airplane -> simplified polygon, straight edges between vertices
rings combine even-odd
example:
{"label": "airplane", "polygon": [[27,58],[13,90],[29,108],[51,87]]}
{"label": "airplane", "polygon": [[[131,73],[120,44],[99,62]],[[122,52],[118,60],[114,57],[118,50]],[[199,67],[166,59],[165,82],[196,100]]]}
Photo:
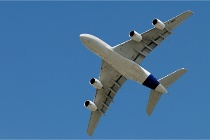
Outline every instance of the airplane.
{"label": "airplane", "polygon": [[194,13],[188,10],[173,18],[165,22],[163,22],[157,18],[152,21],[153,28],[141,34],[136,31],[129,32],[130,40],[124,42],[113,47],[112,47],[100,39],[95,36],[88,34],[81,34],[80,39],[84,46],[101,58],[102,62],[99,78],[92,78],[89,83],[95,88],[96,88],[96,92],[93,101],[89,100],[84,102],[84,106],[91,111],[91,113],[87,131],[88,135],[92,136],[98,123],[100,119],[101,115],[105,115],[106,110],[110,108],[110,103],[115,101],[113,99],[117,92],[127,79],[135,81],[151,89],[150,95],[147,106],[146,111],[149,116],[150,116],[160,98],[163,93],[168,94],[167,88],[184,74],[188,71],[184,67],[158,80],[148,71],[139,65],[152,50],[157,46],[171,34],[172,34],[172,30]]}

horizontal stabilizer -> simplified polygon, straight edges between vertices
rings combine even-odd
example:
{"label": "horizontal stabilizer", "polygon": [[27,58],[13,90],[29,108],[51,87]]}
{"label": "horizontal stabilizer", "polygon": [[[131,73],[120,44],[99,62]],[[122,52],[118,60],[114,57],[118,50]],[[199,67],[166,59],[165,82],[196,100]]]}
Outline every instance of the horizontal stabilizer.
{"label": "horizontal stabilizer", "polygon": [[[165,88],[167,88],[178,79],[185,73],[187,72],[187,70],[183,68],[182,68],[158,80]],[[151,90],[149,99],[146,111],[149,116],[150,116],[154,109],[162,94],[163,93],[158,92],[154,90]]]}
{"label": "horizontal stabilizer", "polygon": [[149,116],[150,116],[156,105],[160,98],[161,96],[163,94],[154,90],[151,90],[149,99],[146,111]]}
{"label": "horizontal stabilizer", "polygon": [[165,88],[167,88],[178,79],[185,73],[188,71],[189,70],[187,70],[183,68],[181,69],[180,69],[162,78],[158,80]]}

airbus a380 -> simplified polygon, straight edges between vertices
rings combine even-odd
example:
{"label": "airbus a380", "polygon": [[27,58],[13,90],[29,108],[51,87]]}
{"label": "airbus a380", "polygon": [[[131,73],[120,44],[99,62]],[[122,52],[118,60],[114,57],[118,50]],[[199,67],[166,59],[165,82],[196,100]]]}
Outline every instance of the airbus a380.
{"label": "airbus a380", "polygon": [[91,114],[88,126],[87,132],[91,137],[99,121],[102,114],[105,115],[106,110],[109,109],[110,102],[113,102],[114,97],[120,88],[127,79],[133,80],[151,89],[150,95],[146,111],[149,116],[150,116],[162,94],[168,94],[167,88],[187,71],[184,67],[158,80],[148,71],[139,65],[150,52],[171,34],[173,29],[176,27],[186,19],[193,14],[191,11],[187,11],[165,22],[158,19],[153,19],[152,23],[155,27],[141,34],[135,31],[130,31],[129,35],[131,39],[116,46],[112,47],[100,39],[92,35],[88,34],[81,34],[80,38],[83,44],[90,50],[97,55],[102,59],[102,63],[99,78],[93,78],[89,81],[91,85],[96,88],[95,96],[93,101],[88,100],[84,102],[84,106],[90,110]]}

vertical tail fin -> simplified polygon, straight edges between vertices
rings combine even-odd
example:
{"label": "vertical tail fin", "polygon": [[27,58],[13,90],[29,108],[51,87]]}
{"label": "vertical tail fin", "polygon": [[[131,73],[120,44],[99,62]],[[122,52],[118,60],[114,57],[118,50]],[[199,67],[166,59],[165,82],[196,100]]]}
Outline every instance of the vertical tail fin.
{"label": "vertical tail fin", "polygon": [[[161,84],[166,88],[167,88],[178,79],[185,73],[187,72],[187,70],[183,68],[182,68],[158,80],[160,83]],[[151,90],[149,99],[146,111],[149,116],[150,116],[156,105],[160,98],[162,94],[163,93],[158,92],[154,90]]]}

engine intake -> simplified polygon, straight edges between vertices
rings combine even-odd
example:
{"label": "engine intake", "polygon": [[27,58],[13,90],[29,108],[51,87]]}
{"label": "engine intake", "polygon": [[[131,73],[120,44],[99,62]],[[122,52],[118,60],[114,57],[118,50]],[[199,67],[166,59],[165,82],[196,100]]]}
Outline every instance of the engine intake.
{"label": "engine intake", "polygon": [[92,101],[88,100],[86,102],[85,100],[84,106],[91,111],[96,111],[97,109],[97,107]]}
{"label": "engine intake", "polygon": [[152,25],[161,30],[163,30],[165,28],[165,24],[161,21],[159,19],[155,19],[152,21]]}
{"label": "engine intake", "polygon": [[97,79],[96,78],[92,78],[89,83],[95,88],[97,89],[101,89],[103,86],[101,82]]}
{"label": "engine intake", "polygon": [[129,34],[130,38],[135,41],[139,42],[143,39],[142,38],[141,34],[140,34],[135,31],[131,31]]}

